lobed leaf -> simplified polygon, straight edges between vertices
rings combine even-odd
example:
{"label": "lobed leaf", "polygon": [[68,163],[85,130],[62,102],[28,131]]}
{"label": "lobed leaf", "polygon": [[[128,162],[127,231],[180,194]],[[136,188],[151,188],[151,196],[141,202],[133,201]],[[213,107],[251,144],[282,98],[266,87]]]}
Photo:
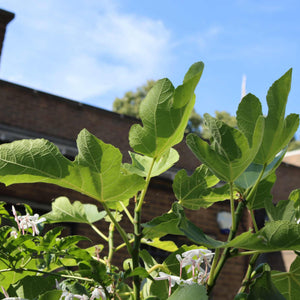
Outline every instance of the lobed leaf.
{"label": "lobed leaf", "polygon": [[253,284],[250,287],[250,292],[247,298],[247,300],[271,299],[274,300],[285,300],[285,297],[281,294],[273,283],[271,277],[271,271],[269,266],[265,264],[264,269],[264,271],[259,277],[255,279]]}
{"label": "lobed leaf", "polygon": [[267,222],[263,228],[256,233],[252,233],[249,231],[241,234],[225,245],[225,247],[229,247],[240,248],[250,250],[255,250],[267,252],[270,252],[286,250],[300,250],[300,225],[283,220],[279,220],[281,221]]}
{"label": "lobed leaf", "polygon": [[[290,68],[283,76],[273,83],[269,90],[267,95],[268,113],[267,117],[264,117],[265,121],[265,128],[262,143],[255,159],[255,163],[262,165],[271,163],[276,155],[284,148],[286,147],[294,135],[299,125],[299,116],[295,114],[291,114],[285,118],[285,112],[288,96],[290,90],[292,70]],[[249,140],[253,131],[254,125],[257,119],[262,116],[261,103],[255,96],[249,94],[241,100],[237,113],[237,119],[238,127],[242,130]]]}
{"label": "lobed leaf", "polygon": [[204,117],[212,135],[212,140],[210,145],[195,134],[189,134],[187,137],[187,145],[201,162],[207,165],[208,168],[220,179],[229,182],[233,182],[244,172],[254,159],[260,146],[263,134],[264,126],[264,121],[262,117],[259,117],[256,124],[251,143],[249,143],[245,135],[240,131],[231,127],[205,113]]}
{"label": "lobed leaf", "polygon": [[70,222],[91,224],[98,221],[102,219],[107,215],[105,211],[98,212],[98,209],[96,205],[88,204],[83,204],[76,200],[72,205],[67,197],[58,197],[52,204],[52,210],[46,214],[42,216],[52,223],[63,222]]}
{"label": "lobed leaf", "polygon": [[285,298],[287,300],[298,300],[300,296],[300,258],[298,256],[291,265],[290,270],[287,272],[272,271],[271,276],[272,276],[272,280],[276,287]]}
{"label": "lobed leaf", "polygon": [[186,208],[196,210],[202,207],[206,208],[219,201],[223,201],[230,198],[228,185],[216,188],[212,188],[220,181],[217,177],[213,175],[205,165],[200,165],[190,177],[185,170],[180,170],[176,175],[173,182],[173,190],[177,199],[178,199],[180,204]]}
{"label": "lobed leaf", "polygon": [[78,134],[77,144],[79,153],[74,162],[70,161],[63,156],[55,145],[43,139],[15,141],[9,144],[4,144],[0,146],[0,171],[1,181],[7,185],[18,183],[25,183],[42,182],[54,184],[80,192],[101,202],[105,202],[109,207],[114,209],[119,207],[119,201],[123,201],[126,205],[129,199],[144,187],[144,180],[140,177],[136,175],[126,175],[121,172],[121,167],[122,155],[118,149],[101,141],[84,129]]}
{"label": "lobed leaf", "polygon": [[[263,169],[263,165],[252,162],[246,170],[236,179],[234,183],[238,186],[242,188],[247,189],[251,187],[255,184],[261,173]],[[267,165],[265,169],[262,178],[263,180],[278,168],[282,160],[283,159],[287,149],[287,146],[286,148],[279,152],[275,157],[271,163]]]}
{"label": "lobed leaf", "polygon": [[247,208],[252,210],[265,208],[265,205],[266,201],[272,203],[273,195],[272,197],[271,191],[276,180],[276,176],[275,173],[271,173],[270,175],[258,183],[257,190],[256,190],[255,194],[251,197],[247,199]]}
{"label": "lobed leaf", "polygon": [[41,277],[43,276],[26,276],[10,286],[8,290],[9,295],[12,296],[17,296],[21,298],[31,299],[35,299],[40,295],[48,291],[53,288],[54,285],[55,287],[55,276]]}
{"label": "lobed leaf", "polygon": [[140,115],[143,126],[136,124],[131,127],[129,134],[129,142],[134,151],[154,158],[158,158],[171,148],[182,140],[184,133],[187,124],[195,102],[195,98],[194,91],[199,81],[203,71],[204,65],[201,61],[191,66],[184,78],[183,84],[174,89],[172,83],[167,79],[162,79],[156,82],[145,98],[142,102],[140,108]]}
{"label": "lobed leaf", "polygon": [[[147,177],[151,167],[153,160],[153,158],[146,156],[141,155],[131,152],[129,152],[132,162],[132,164],[125,163],[123,166],[129,173],[136,174],[142,177]],[[155,161],[151,171],[150,177],[158,176],[166,171],[170,168],[179,160],[179,156],[178,152],[174,149],[170,148],[167,152],[162,155],[159,159]]]}
{"label": "lobed leaf", "polygon": [[183,209],[180,205],[175,203],[173,206],[173,210],[178,216],[179,220],[178,225],[177,225],[181,232],[189,239],[195,243],[208,248],[218,248],[223,246],[224,244],[223,242],[216,240],[203,233],[203,231],[187,219],[184,213]]}

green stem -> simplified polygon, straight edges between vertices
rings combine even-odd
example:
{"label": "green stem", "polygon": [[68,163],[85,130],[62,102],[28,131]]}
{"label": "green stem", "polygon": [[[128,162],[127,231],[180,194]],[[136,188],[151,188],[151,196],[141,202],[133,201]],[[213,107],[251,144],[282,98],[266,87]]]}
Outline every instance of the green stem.
{"label": "green stem", "polygon": [[230,189],[230,205],[231,209],[232,223],[231,228],[236,228],[236,224],[235,211],[234,201],[233,192],[233,182],[231,182],[229,183]]}
{"label": "green stem", "polygon": [[[134,212],[134,241],[132,249],[132,257],[133,269],[134,269],[140,266],[139,259],[140,244],[141,242],[142,236],[141,221],[141,217],[142,205],[144,201],[146,193],[148,189],[151,178],[151,174],[156,158],[153,158],[152,162],[147,175],[144,189],[142,191],[137,203],[136,204]],[[140,300],[140,296],[141,278],[138,276],[134,276],[133,279],[133,283],[134,299],[136,300]]]}
{"label": "green stem", "polygon": [[91,224],[89,224],[96,233],[107,242],[109,241],[107,240],[109,240],[107,236],[102,233],[95,225],[90,223]]}
{"label": "green stem", "polygon": [[162,269],[167,271],[168,269],[165,265],[161,264],[157,264],[155,265],[146,271],[150,274],[157,269]]}
{"label": "green stem", "polygon": [[84,281],[93,282],[94,280],[89,278],[85,278],[83,277],[70,275],[60,274],[52,272],[42,271],[43,270],[38,270],[27,268],[16,268],[18,269],[11,268],[7,268],[9,269],[4,269],[0,270],[0,273],[7,272],[17,272],[15,271],[22,272],[30,272],[37,273],[46,274],[57,277],[67,278],[76,279]]}
{"label": "green stem", "polygon": [[122,201],[119,201],[119,203],[122,207],[127,216],[132,224],[134,224],[134,220],[127,208]]}
{"label": "green stem", "polygon": [[108,241],[109,251],[107,260],[107,264],[110,270],[111,262],[112,258],[115,251],[114,246],[113,235],[114,237],[114,231],[115,227],[113,223],[110,223],[109,230],[109,236]]}
{"label": "green stem", "polygon": [[29,257],[27,261],[20,266],[22,268],[26,266],[32,259],[32,257]]}
{"label": "green stem", "polygon": [[149,171],[146,178],[146,183],[144,188],[141,193],[140,199],[139,199],[137,207],[136,206],[135,211],[141,211],[142,206],[146,193],[148,189],[149,184],[151,179],[151,174],[154,164],[156,160],[156,158],[153,158]]}
{"label": "green stem", "polygon": [[[132,256],[133,270],[138,267],[140,266],[139,260],[140,242],[142,237],[141,226],[141,211],[139,210],[135,210],[134,225],[134,243],[132,249]],[[133,276],[133,280],[134,300],[139,300],[140,298],[140,292],[141,278],[138,276]]]}
{"label": "green stem", "polygon": [[255,232],[258,232],[258,228],[255,218],[254,213],[252,209],[249,210],[253,225]]}
{"label": "green stem", "polygon": [[259,254],[265,253],[269,253],[271,251],[267,250],[263,251],[262,250],[258,251],[259,250],[254,250],[252,251],[246,251],[240,252],[234,255],[232,255],[233,257],[238,256],[245,256]]}
{"label": "green stem", "polygon": [[[207,293],[209,294],[212,290],[221,271],[225,263],[230,256],[230,248],[225,248],[218,262],[216,268],[215,266],[214,274],[211,276],[207,285]],[[245,204],[242,200],[238,205],[237,209],[235,210],[234,217],[235,215],[234,227],[232,226],[231,230],[228,237],[228,242],[232,240],[235,237],[237,230],[242,214],[243,211],[245,207]]]}
{"label": "green stem", "polygon": [[[126,245],[126,243],[123,243],[121,244],[115,248],[115,252],[116,252],[121,249],[125,247]],[[129,242],[131,245],[134,241],[134,239],[130,239]]]}
{"label": "green stem", "polygon": [[220,252],[220,249],[218,248],[215,249],[215,254],[211,268],[209,278],[207,284],[209,286],[211,286],[213,284],[213,280],[215,271],[217,264]]}
{"label": "green stem", "polygon": [[256,261],[259,256],[259,253],[255,253],[250,260],[247,271],[246,273],[240,289],[238,293],[244,293],[248,288],[251,282],[251,276],[254,266],[255,268]]}
{"label": "green stem", "polygon": [[250,193],[245,195],[246,200],[251,199],[253,197],[257,190],[257,188],[261,180],[267,165],[265,164],[264,163],[263,167],[262,171],[261,171],[259,176],[254,185],[250,191]]}
{"label": "green stem", "polygon": [[112,213],[108,207],[105,202],[102,202],[102,204],[110,219],[121,236],[127,247],[129,254],[132,254],[132,247],[129,241],[125,231],[123,229],[119,224],[114,217]]}

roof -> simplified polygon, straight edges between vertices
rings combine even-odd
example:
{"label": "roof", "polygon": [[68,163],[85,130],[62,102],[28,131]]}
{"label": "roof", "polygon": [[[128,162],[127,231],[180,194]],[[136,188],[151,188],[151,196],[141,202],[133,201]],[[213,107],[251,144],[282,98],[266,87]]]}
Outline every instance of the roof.
{"label": "roof", "polygon": [[283,159],[283,162],[290,165],[298,167],[300,167],[300,149],[296,149],[298,150],[295,150],[287,152]]}

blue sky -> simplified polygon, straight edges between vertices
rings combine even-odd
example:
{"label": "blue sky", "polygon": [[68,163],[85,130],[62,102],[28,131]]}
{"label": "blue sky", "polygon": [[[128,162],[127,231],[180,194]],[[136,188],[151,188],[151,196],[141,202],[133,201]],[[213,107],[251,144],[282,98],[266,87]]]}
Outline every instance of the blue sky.
{"label": "blue sky", "polygon": [[300,113],[300,62],[299,58],[300,48],[300,2],[296,0],[235,0],[231,1],[161,0],[144,1],[122,0],[74,0],[70,1],[54,0],[26,0],[0,0],[0,8],[16,13],[16,18],[8,25],[1,61],[0,78],[6,80],[110,110],[115,97],[121,97],[125,92],[143,84],[149,79],[170,78],[176,87],[180,84],[186,71],[192,63],[201,60],[205,63],[205,70],[196,92],[197,98],[196,111],[201,114],[207,112],[213,114],[215,110],[225,110],[234,115],[240,100],[242,76],[247,76],[247,90],[260,98],[266,114],[266,105],[265,96],[270,85],[293,66],[293,77],[292,88],[287,107],[287,113]]}

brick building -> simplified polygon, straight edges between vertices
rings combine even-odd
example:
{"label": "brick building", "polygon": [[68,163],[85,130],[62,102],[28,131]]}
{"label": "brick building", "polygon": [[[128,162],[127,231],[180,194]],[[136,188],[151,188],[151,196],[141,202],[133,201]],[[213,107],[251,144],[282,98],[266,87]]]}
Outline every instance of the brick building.
{"label": "brick building", "polygon": [[[0,139],[2,143],[24,138],[45,138],[56,144],[67,158],[73,159],[77,152],[75,141],[77,135],[82,128],[86,128],[98,138],[119,148],[123,154],[124,162],[129,162],[128,150],[130,150],[128,139],[128,132],[132,124],[138,122],[138,120],[78,102],[35,90],[6,81],[0,79]],[[184,168],[192,172],[200,164],[183,142],[176,147],[180,155],[180,160],[170,171],[152,180],[143,211],[142,221],[146,222],[159,215],[168,211],[175,198],[172,191],[172,179],[178,169]],[[71,201],[76,200],[97,204],[101,210],[101,205],[94,200],[79,193],[58,187],[45,184],[21,184],[7,187],[0,185],[0,201],[5,201],[10,204],[22,202],[30,204],[34,209],[42,213],[50,210],[52,200],[61,195],[67,196]],[[247,263],[247,258],[238,257],[229,261],[221,275],[214,292],[213,299],[232,299],[238,288],[243,277]],[[215,238],[223,240],[227,237],[221,234],[216,221],[217,213],[221,211],[230,211],[227,201],[217,204],[207,209],[202,209],[198,211],[186,211],[187,216],[205,232]],[[299,167],[291,167],[293,172],[286,172],[286,164],[278,169],[279,184],[275,188],[275,200],[286,199],[290,190],[299,186]],[[3,43],[7,24],[13,19],[14,15],[6,11],[0,10],[0,48]],[[96,243],[102,243],[99,237],[95,235],[87,226],[69,226],[69,233],[89,236]],[[245,214],[240,230],[248,230],[249,224],[248,218]],[[124,216],[122,223],[131,232],[131,225]],[[290,174],[296,180],[292,181],[287,178]],[[125,249],[119,257],[126,257]],[[101,229],[108,224],[99,223]],[[285,184],[280,184],[283,179]],[[112,262],[118,264],[117,260]]]}

